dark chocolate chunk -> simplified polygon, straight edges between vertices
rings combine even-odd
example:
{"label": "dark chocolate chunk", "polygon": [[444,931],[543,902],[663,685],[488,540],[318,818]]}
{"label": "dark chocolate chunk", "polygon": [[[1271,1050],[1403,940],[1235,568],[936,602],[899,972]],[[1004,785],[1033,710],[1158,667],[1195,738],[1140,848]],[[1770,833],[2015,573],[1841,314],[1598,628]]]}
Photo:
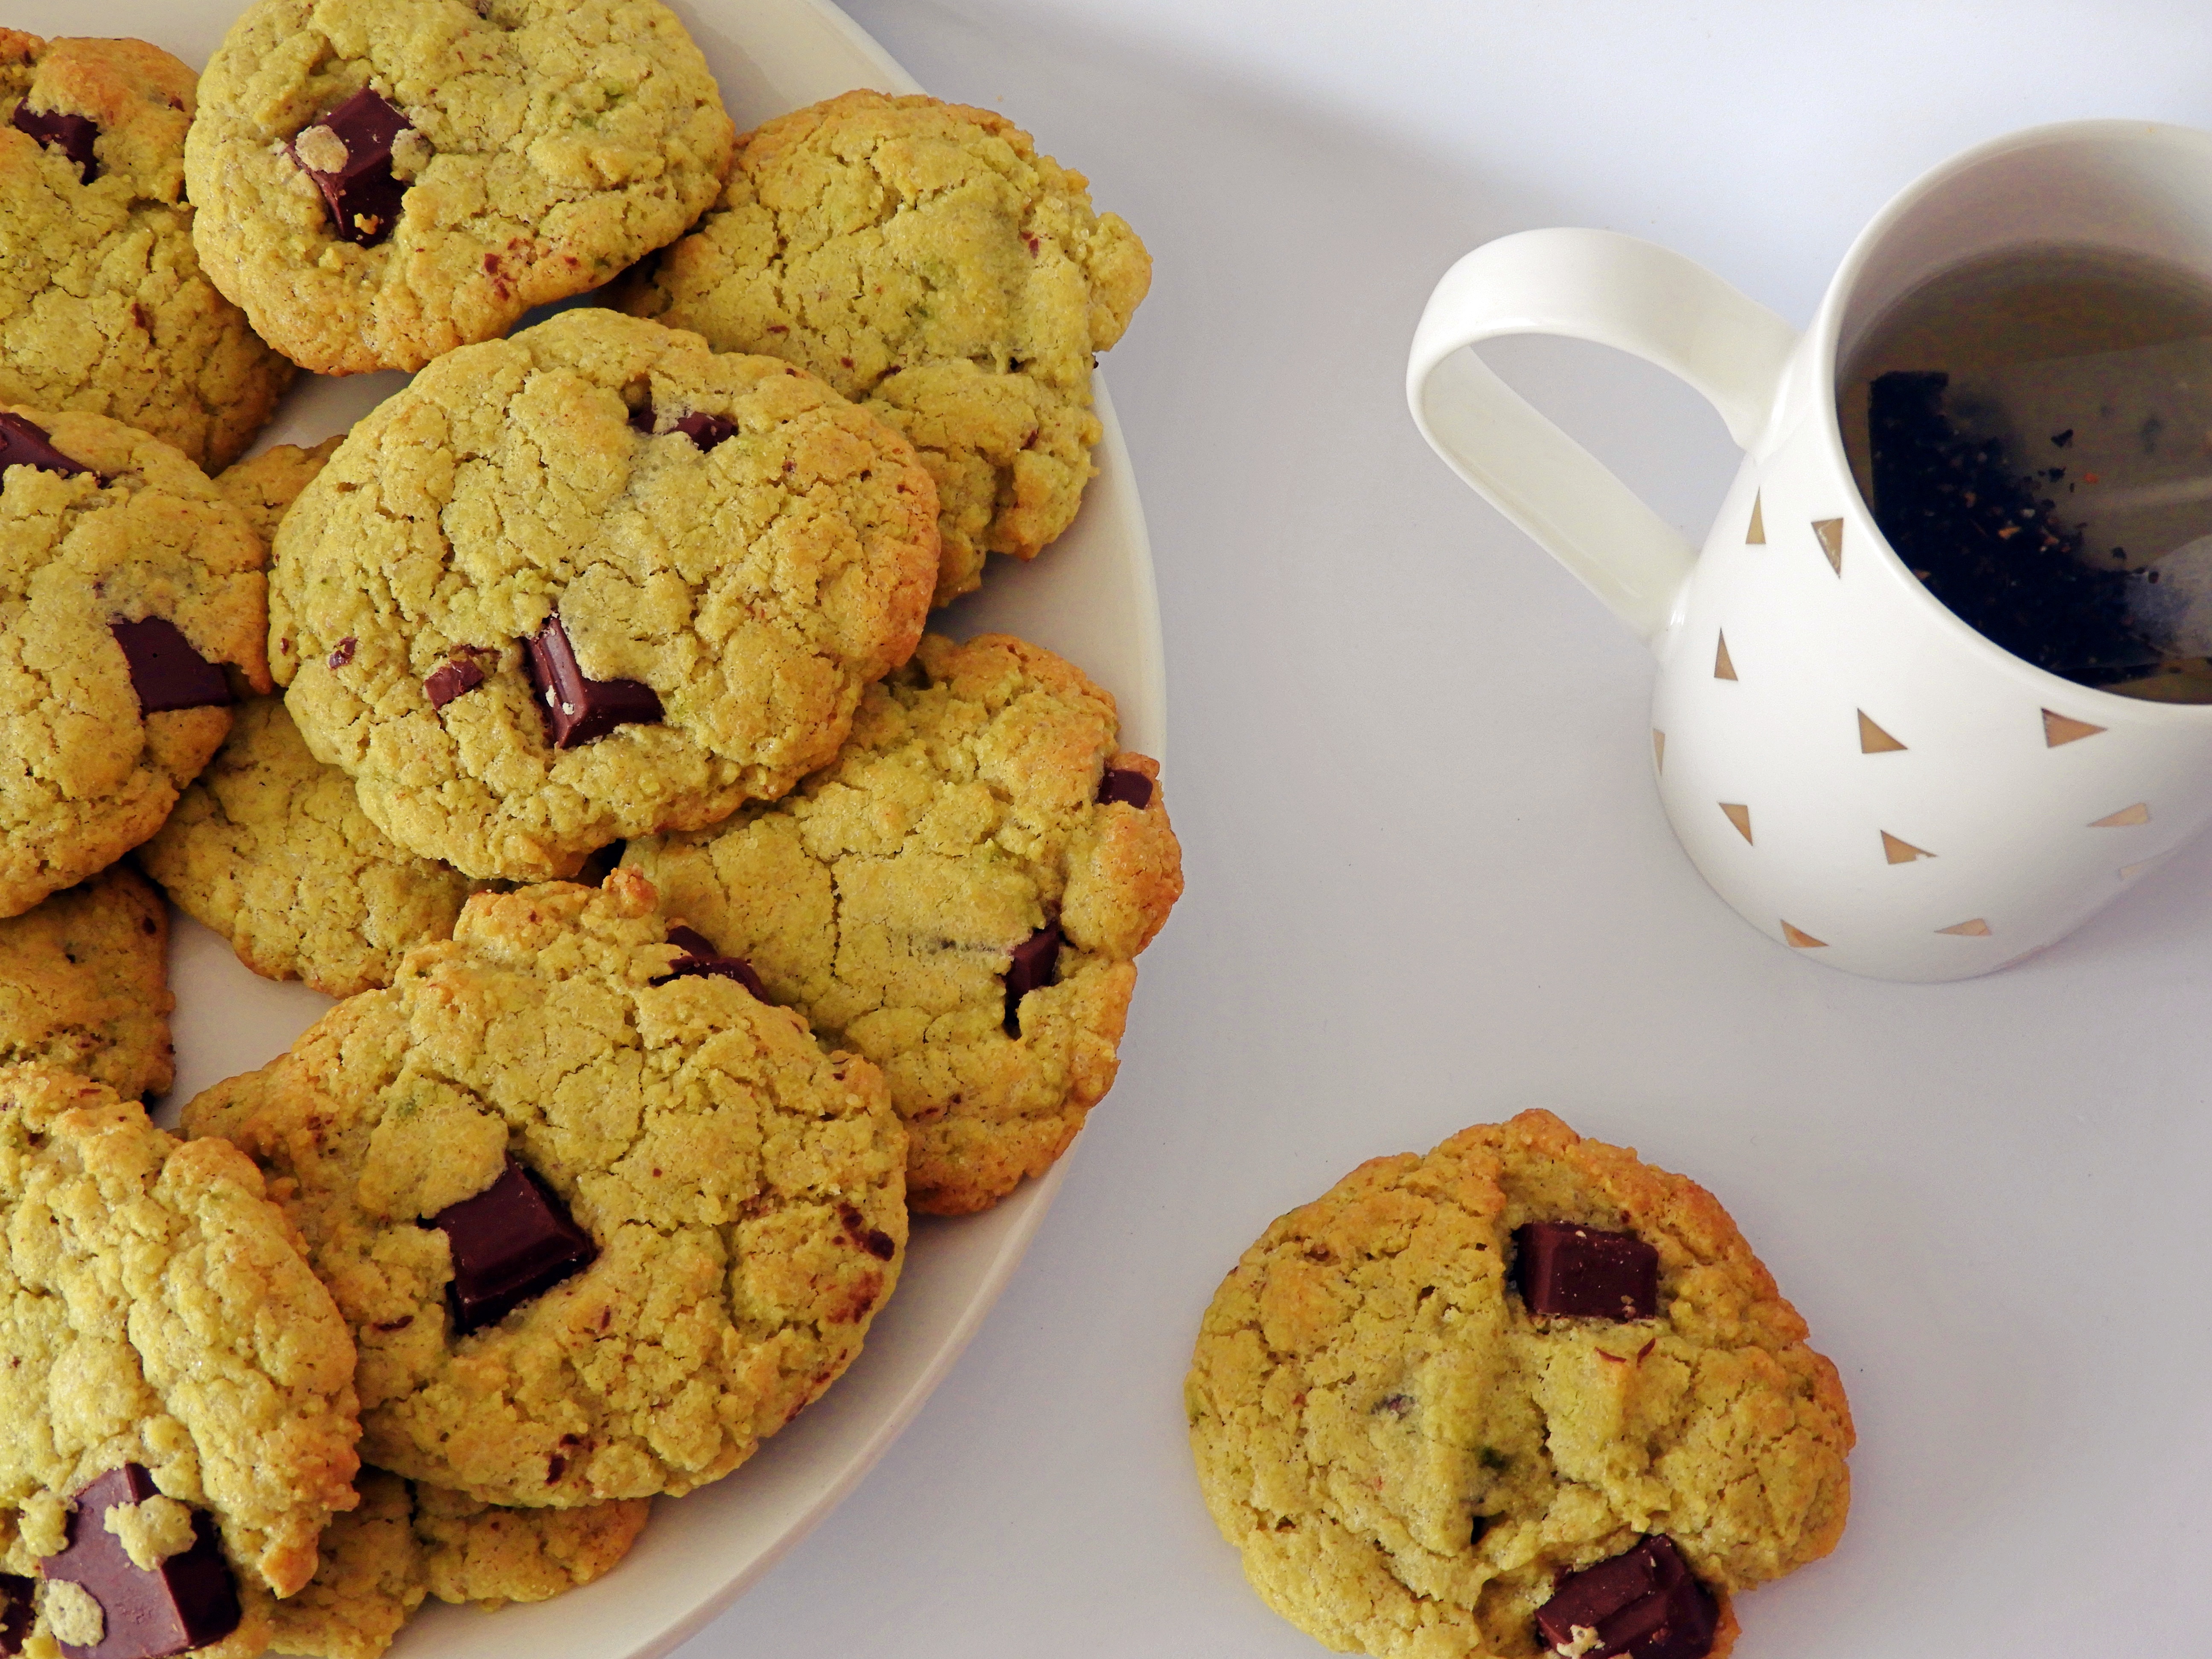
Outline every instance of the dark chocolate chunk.
{"label": "dark chocolate chunk", "polygon": [[1057,975],[1057,957],[1063,939],[1059,925],[1054,921],[1036,931],[1014,950],[1005,977],[1006,996],[1005,1029],[1010,1036],[1019,1036],[1018,1007],[1022,998],[1031,991],[1054,983]]}
{"label": "dark chocolate chunk", "polygon": [[428,1224],[447,1234],[453,1266],[448,1297],[455,1334],[464,1334],[498,1322],[510,1311],[588,1267],[599,1253],[591,1238],[568,1215],[556,1196],[511,1153],[502,1174],[487,1190],[441,1210]]}
{"label": "dark chocolate chunk", "polygon": [[1702,1659],[1712,1648],[1718,1623],[1717,1603],[1711,1592],[1694,1577],[1670,1539],[1652,1534],[1628,1552],[1559,1579],[1551,1599],[1537,1609],[1534,1620],[1545,1642],[1555,1650],[1572,1650],[1577,1629],[1595,1632],[1597,1644],[1583,1650],[1589,1659]]}
{"label": "dark chocolate chunk", "polygon": [[343,240],[371,246],[386,236],[399,216],[405,188],[392,172],[392,149],[397,136],[410,128],[403,113],[371,89],[364,88],[315,123],[334,135],[347,153],[343,166],[334,170],[319,169],[300,155],[295,141],[292,155],[325,195],[333,234]]}
{"label": "dark chocolate chunk", "polygon": [[327,666],[333,671],[344,667],[352,660],[358,642],[355,636],[347,636],[340,641],[327,658]]}
{"label": "dark chocolate chunk", "polygon": [[33,1626],[35,1582],[26,1577],[0,1572],[0,1659],[13,1659],[21,1653]]}
{"label": "dark chocolate chunk", "polygon": [[47,432],[21,415],[0,411],[0,469],[19,465],[31,465],[66,476],[73,476],[91,471],[53,447]]}
{"label": "dark chocolate chunk", "polygon": [[621,723],[659,723],[664,716],[660,700],[649,686],[633,679],[592,680],[583,676],[557,613],[549,615],[541,631],[525,641],[531,678],[542,703],[549,738],[557,749],[568,749],[607,734]]}
{"label": "dark chocolate chunk", "polygon": [[672,971],[648,981],[656,987],[683,977],[709,975],[728,978],[741,983],[758,1001],[769,1001],[763,983],[749,963],[741,958],[720,956],[709,940],[695,930],[678,925],[666,929],[666,940],[685,952],[673,965]]}
{"label": "dark chocolate chunk", "polygon": [[1130,769],[1109,768],[1104,774],[1096,797],[1099,805],[1125,804],[1141,811],[1149,806],[1154,793],[1154,781],[1142,773]]}
{"label": "dark chocolate chunk", "polygon": [[[738,429],[734,421],[726,416],[694,411],[678,417],[669,426],[670,432],[680,432],[691,438],[699,450],[707,451],[735,434]],[[633,428],[647,435],[656,434],[658,417],[649,403],[633,413],[629,423]]]}
{"label": "dark chocolate chunk", "polygon": [[1657,1309],[1658,1256],[1656,1249],[1633,1234],[1603,1231],[1562,1222],[1536,1222],[1515,1230],[1514,1280],[1531,1314],[1631,1320],[1653,1317]]}
{"label": "dark chocolate chunk", "polygon": [[434,709],[441,709],[456,698],[482,684],[487,676],[471,655],[456,654],[426,678],[423,686]]}
{"label": "dark chocolate chunk", "polygon": [[95,1478],[79,1492],[69,1520],[65,1548],[40,1563],[46,1579],[76,1583],[100,1604],[106,1624],[100,1642],[89,1647],[60,1644],[68,1659],[157,1659],[207,1645],[231,1633],[240,1623],[240,1607],[212,1518],[204,1510],[194,1510],[195,1541],[188,1549],[148,1571],[131,1561],[120,1538],[103,1524],[110,1507],[141,1503],[158,1491],[147,1469],[132,1463]]}
{"label": "dark chocolate chunk", "polygon": [[96,122],[82,115],[55,112],[33,112],[25,100],[17,106],[10,124],[45,147],[59,149],[66,158],[77,165],[82,184],[91,184],[100,172],[94,149],[100,130]]}
{"label": "dark chocolate chunk", "polygon": [[841,1206],[840,1217],[848,1239],[854,1246],[864,1249],[880,1261],[889,1261],[896,1253],[897,1244],[887,1233],[879,1229],[869,1226],[864,1215],[854,1206],[848,1205]]}
{"label": "dark chocolate chunk", "polygon": [[158,617],[135,622],[114,621],[110,630],[125,656],[143,714],[229,704],[234,700],[222,669],[201,658],[174,623]]}

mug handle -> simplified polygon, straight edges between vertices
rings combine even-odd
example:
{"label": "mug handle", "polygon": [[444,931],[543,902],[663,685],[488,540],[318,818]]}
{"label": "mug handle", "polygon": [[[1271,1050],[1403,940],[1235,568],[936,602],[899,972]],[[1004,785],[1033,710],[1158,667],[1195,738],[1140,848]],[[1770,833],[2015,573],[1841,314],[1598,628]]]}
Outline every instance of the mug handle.
{"label": "mug handle", "polygon": [[1648,643],[1666,629],[1698,550],[1586,451],[1504,384],[1468,346],[1503,336],[1544,332],[1624,349],[1680,377],[1714,405],[1737,445],[1750,450],[1765,433],[1796,333],[1784,320],[1692,261],[1647,241],[1609,232],[1554,228],[1512,234],[1488,243],[1459,259],[1433,290],[1414,337],[1407,369],[1407,396],[1415,421],[1436,452],[1473,488],[1570,569]]}

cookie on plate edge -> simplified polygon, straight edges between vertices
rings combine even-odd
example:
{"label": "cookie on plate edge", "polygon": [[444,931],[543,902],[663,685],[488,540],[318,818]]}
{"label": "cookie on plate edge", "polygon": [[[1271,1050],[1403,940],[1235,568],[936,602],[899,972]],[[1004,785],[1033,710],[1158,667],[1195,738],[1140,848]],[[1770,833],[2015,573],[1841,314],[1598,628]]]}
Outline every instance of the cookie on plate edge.
{"label": "cookie on plate edge", "polygon": [[1632,1152],[1581,1139],[1551,1113],[1528,1110],[1507,1123],[1469,1127],[1429,1152],[1370,1160],[1318,1200],[1276,1220],[1222,1284],[1203,1320],[1184,1395],[1201,1490],[1221,1533],[1242,1552],[1247,1576],[1272,1608],[1331,1647],[1393,1659],[1527,1659],[1547,1652],[1587,1659],[1694,1659],[1728,1653],[1738,1630],[1729,1597],[1828,1553],[1845,1525],[1853,1425],[1836,1367],[1806,1345],[1807,1328],[1716,1200],[1692,1182],[1641,1163]]}

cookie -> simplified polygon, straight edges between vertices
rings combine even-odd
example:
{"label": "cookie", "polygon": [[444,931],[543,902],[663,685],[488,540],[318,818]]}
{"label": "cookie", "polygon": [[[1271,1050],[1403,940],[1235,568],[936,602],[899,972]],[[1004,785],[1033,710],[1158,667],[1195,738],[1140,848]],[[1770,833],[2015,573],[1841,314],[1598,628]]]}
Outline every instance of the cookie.
{"label": "cookie", "polygon": [[351,779],[314,759],[278,697],[253,698],[236,709],[231,733],[206,770],[183,794],[162,830],[134,855],[182,910],[228,940],[246,966],[268,979],[297,979],[336,999],[390,984],[403,953],[422,944],[447,937],[474,884],[445,864],[409,854],[386,836],[359,807]]}
{"label": "cookie", "polygon": [[393,986],[343,1002],[269,1066],[213,1087],[185,1109],[190,1133],[228,1137],[264,1165],[361,1345],[363,1455],[377,1466],[489,1503],[566,1507],[688,1490],[726,1474],[843,1371],[899,1274],[905,1244],[904,1137],[877,1068],[856,1056],[822,1054],[795,1013],[762,1004],[729,978],[678,972],[649,884],[619,869],[598,890],[562,883],[471,898],[451,939],[409,954]]}
{"label": "cookie", "polygon": [[207,67],[184,157],[200,258],[219,289],[244,308],[262,336],[298,363],[327,374],[419,367],[460,346],[498,337],[528,308],[592,289],[684,231],[717,195],[735,136],[704,59],[673,12],[656,0],[260,0],[240,15]]}
{"label": "cookie", "polygon": [[308,1588],[274,1608],[275,1650],[319,1659],[378,1659],[426,1595],[447,1602],[473,1601],[493,1609],[510,1601],[538,1601],[599,1578],[621,1561],[642,1532],[651,1510],[648,1500],[631,1500],[570,1509],[525,1510],[487,1505],[458,1493],[415,1485],[381,1470],[365,1469],[358,1483],[362,1502],[356,1510],[335,1518],[323,1540],[323,1565]]}
{"label": "cookie", "polygon": [[53,895],[26,913],[0,922],[0,1066],[38,1060],[106,1085],[127,1099],[163,1092],[173,1081],[173,1056],[167,1017],[176,1005],[165,978],[168,915],[159,894],[127,866],[117,866],[74,888]]}
{"label": "cookie", "polygon": [[[1212,1516],[1268,1604],[1324,1644],[1379,1656],[1490,1656],[1727,1653],[1736,1631],[1728,1597],[1827,1553],[1844,1527],[1853,1425],[1835,1366],[1806,1346],[1806,1327],[1717,1202],[1693,1182],[1638,1162],[1634,1152],[1582,1139],[1547,1112],[1455,1134],[1429,1153],[1372,1159],[1322,1197],[1274,1222],[1224,1282],[1205,1316],[1184,1392],[1200,1485]],[[1664,1649],[1620,1645],[1620,1630],[1656,1612],[1678,1632]]]}
{"label": "cookie", "polygon": [[270,1597],[299,1590],[316,1571],[318,1536],[332,1514],[354,1504],[355,1352],[343,1322],[249,1160],[221,1140],[180,1144],[104,1086],[40,1065],[0,1069],[0,1589],[35,1603],[37,1624],[25,1651],[55,1659],[51,1638],[117,1659],[146,1659],[185,1649],[246,1659],[266,1645]]}
{"label": "cookie", "polygon": [[219,470],[245,451],[293,376],[293,365],[269,348],[202,271],[191,240],[193,210],[184,196],[183,152],[198,77],[172,55],[136,40],[57,40],[0,28],[0,403],[102,414],[171,443],[202,468]]}
{"label": "cookie", "polygon": [[600,309],[577,309],[515,336],[444,356],[356,427],[285,518],[276,538],[270,650],[291,713],[314,755],[352,776],[367,814],[399,844],[477,877],[530,880],[574,874],[591,851],[629,836],[716,823],[747,799],[775,797],[836,751],[864,686],[908,658],[920,633],[936,557],[933,487],[903,439],[801,371],[770,358],[713,354],[700,338]]}
{"label": "cookie", "polygon": [[623,863],[654,882],[667,912],[757,974],[770,1000],[800,1011],[823,1042],[860,1052],[883,1066],[910,1137],[908,1199],[917,1210],[956,1214],[984,1208],[1051,1165],[1112,1084],[1139,952],[1153,939],[1182,890],[1180,855],[1150,758],[1119,750],[1114,701],[1060,657],[1004,635],[962,643],[930,635],[907,670],[871,690],[837,758],[775,806],[749,808],[713,831],[629,842]]}
{"label": "cookie", "polygon": [[259,454],[230,465],[213,479],[220,493],[242,513],[264,544],[271,544],[285,513],[309,482],[319,474],[345,435],[339,433],[311,447],[277,444]]}
{"label": "cookie", "polygon": [[229,701],[243,687],[266,691],[264,549],[244,519],[176,448],[100,416],[14,408],[0,416],[0,916],[13,915],[101,870],[158,830],[180,792],[211,757],[230,728]]}
{"label": "cookie", "polygon": [[979,585],[987,551],[1032,559],[1073,520],[1102,431],[1090,392],[1093,356],[1119,340],[1150,284],[1150,256],[1125,221],[1093,212],[1085,177],[1036,154],[1031,137],[995,112],[928,99],[858,90],[772,120],[741,139],[726,189],[697,229],[641,269],[619,293],[623,308],[703,334],[717,349],[765,353],[803,365],[900,429],[915,444],[939,488],[943,551],[934,602],[942,605]]}

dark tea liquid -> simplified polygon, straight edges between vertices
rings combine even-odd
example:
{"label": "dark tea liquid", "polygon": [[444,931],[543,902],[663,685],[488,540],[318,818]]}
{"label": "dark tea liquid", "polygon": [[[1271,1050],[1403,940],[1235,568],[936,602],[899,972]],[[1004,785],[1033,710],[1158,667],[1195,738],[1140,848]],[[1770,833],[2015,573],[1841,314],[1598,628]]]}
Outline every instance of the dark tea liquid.
{"label": "dark tea liquid", "polygon": [[2212,702],[2212,285],[2178,267],[2106,252],[2050,246],[2018,248],[1960,264],[1915,289],[1879,319],[1847,357],[1839,377],[1839,420],[1853,477],[1888,541],[1914,573],[1955,614],[2013,653],[2082,684],[2158,700]]}

